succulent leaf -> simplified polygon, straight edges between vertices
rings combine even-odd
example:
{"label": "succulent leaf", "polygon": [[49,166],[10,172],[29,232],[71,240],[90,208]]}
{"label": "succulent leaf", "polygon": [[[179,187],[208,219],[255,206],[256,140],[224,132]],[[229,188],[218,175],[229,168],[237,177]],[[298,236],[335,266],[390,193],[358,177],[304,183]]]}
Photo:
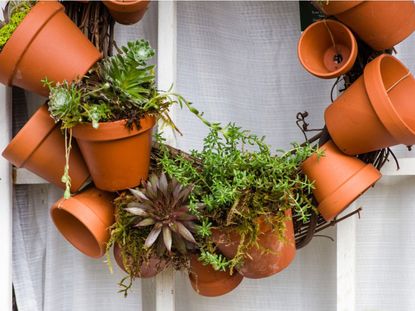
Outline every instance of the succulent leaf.
{"label": "succulent leaf", "polygon": [[152,246],[157,239],[160,234],[161,230],[161,227],[157,226],[155,226],[150,233],[146,239],[145,243],[145,247],[149,248],[150,247]]}
{"label": "succulent leaf", "polygon": [[126,211],[134,215],[146,217],[144,216],[148,216],[148,213],[143,209],[139,207],[128,207],[124,209],[126,210]]}
{"label": "succulent leaf", "polygon": [[135,189],[129,189],[130,191],[137,199],[142,200],[148,200],[148,199],[145,194],[140,191],[141,190]]}
{"label": "succulent leaf", "polygon": [[155,224],[155,220],[152,218],[146,218],[144,219],[137,224],[136,227],[143,227]]}
{"label": "succulent leaf", "polygon": [[168,226],[163,226],[163,240],[166,247],[169,252],[171,251],[172,241],[172,234]]}
{"label": "succulent leaf", "polygon": [[191,232],[180,222],[175,222],[176,228],[177,228],[177,232],[184,238],[190,242],[195,243],[197,243],[196,242]]}

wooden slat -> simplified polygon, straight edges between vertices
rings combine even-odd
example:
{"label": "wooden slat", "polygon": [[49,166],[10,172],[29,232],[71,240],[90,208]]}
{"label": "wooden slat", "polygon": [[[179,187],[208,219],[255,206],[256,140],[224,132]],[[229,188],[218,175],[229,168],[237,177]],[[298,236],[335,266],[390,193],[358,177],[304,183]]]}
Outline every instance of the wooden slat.
{"label": "wooden slat", "polygon": [[[158,88],[161,90],[168,90],[173,84],[173,89],[176,82],[176,73],[177,51],[176,39],[177,33],[177,9],[175,1],[160,1],[158,4]],[[171,267],[156,276],[155,283],[155,307],[156,311],[175,311],[175,273]],[[170,128],[164,128],[163,131],[167,143],[173,146],[177,146],[176,134]],[[172,107],[170,110],[170,117],[175,123],[178,107]],[[142,307],[146,306],[145,302]],[[145,289],[147,285],[142,288]]]}
{"label": "wooden slat", "polygon": [[[351,217],[335,225],[336,226],[337,259],[337,311],[352,311],[356,310],[356,241],[356,224],[357,220],[356,217]],[[353,210],[357,207],[353,203],[344,214],[346,214],[351,210]]]}
{"label": "wooden slat", "polygon": [[[11,166],[5,158],[0,157],[0,196],[1,200],[0,215],[0,242],[1,246],[0,259],[0,310],[12,310],[12,209],[13,205],[12,194],[12,177]],[[0,150],[4,150],[10,140],[12,133],[11,95],[10,89],[0,85]]]}

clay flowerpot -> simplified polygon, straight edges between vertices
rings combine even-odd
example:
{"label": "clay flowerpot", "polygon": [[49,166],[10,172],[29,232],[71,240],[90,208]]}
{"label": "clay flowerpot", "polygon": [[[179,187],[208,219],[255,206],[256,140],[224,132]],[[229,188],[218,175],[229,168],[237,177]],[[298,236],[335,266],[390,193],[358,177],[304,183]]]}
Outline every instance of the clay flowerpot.
{"label": "clay flowerpot", "polygon": [[381,50],[390,48],[402,41],[412,33],[415,29],[415,4],[413,0],[385,1],[335,1],[331,0],[326,3],[322,1],[316,4],[320,9],[328,15],[333,15],[352,30],[364,41],[375,50]]}
{"label": "clay flowerpot", "polygon": [[313,193],[315,198],[319,204],[318,209],[320,213],[326,221],[330,221],[345,209],[381,177],[381,173],[371,164],[366,164],[355,157],[349,156],[344,154],[336,147],[332,141],[329,141],[320,148],[324,150],[324,156],[319,157],[315,154],[302,163],[302,169],[309,179],[314,182],[314,188]]}
{"label": "clay flowerpot", "polygon": [[148,0],[105,0],[103,2],[108,9],[111,15],[115,21],[121,24],[128,25],[133,24],[141,20],[145,13],[147,9],[148,5],[150,1]]}
{"label": "clay flowerpot", "polygon": [[194,290],[200,295],[210,297],[220,296],[228,293],[237,287],[241,283],[243,279],[242,275],[235,271],[230,275],[228,271],[215,271],[211,265],[204,265],[200,262],[198,260],[196,256],[191,256],[190,266],[189,279]]}
{"label": "clay flowerpot", "polygon": [[360,77],[340,96],[325,110],[325,119],[328,130],[335,144],[344,152],[351,155],[365,153],[399,144],[411,145],[415,144],[415,119],[414,115],[415,79],[406,67],[394,57],[385,54],[376,58],[365,67],[364,74]]}
{"label": "clay flowerpot", "polygon": [[95,188],[91,188],[68,199],[62,198],[53,205],[51,209],[51,217],[56,227],[65,238],[69,242],[80,251],[86,255],[95,258],[102,257],[105,253],[106,249],[106,245],[110,237],[109,227],[114,223],[114,208],[112,204],[114,197],[112,194],[101,191]]}
{"label": "clay flowerpot", "polygon": [[43,86],[41,80],[47,77],[49,81],[58,82],[65,80],[70,81],[83,76],[95,62],[101,58],[101,54],[83,34],[64,12],[64,8],[58,1],[39,1],[31,10],[7,42],[0,54],[0,82],[7,85],[12,85],[47,96],[49,92],[47,88]]}
{"label": "clay flowerpot", "polygon": [[[64,172],[65,160],[65,145],[64,138],[58,126],[50,116],[46,103],[37,110],[25,125],[12,140],[1,155],[18,168],[23,167],[59,187],[65,190],[65,184],[60,180]],[[89,172],[76,144],[73,144],[70,156],[69,167],[70,165],[69,174],[71,177],[71,192],[77,192],[89,179]]]}
{"label": "clay flowerpot", "polygon": [[[162,271],[163,271],[167,264],[168,263],[164,260],[160,260],[159,258],[153,257],[155,258],[150,258],[148,262],[142,264],[139,270],[140,272],[135,275],[135,277],[146,278],[150,278],[155,276]],[[123,271],[127,273],[127,272],[124,266],[120,246],[116,243],[113,248],[114,257],[118,265]]]}
{"label": "clay flowerpot", "polygon": [[141,120],[141,127],[138,131],[135,127],[130,130],[125,126],[127,120],[123,120],[112,122],[100,123],[98,129],[93,128],[91,124],[85,124],[79,125],[73,128],[73,135],[76,139],[90,172],[96,187],[102,190],[111,191],[116,191],[134,187],[140,184],[141,181],[147,179],[149,167],[152,135],[151,136],[152,128],[155,124],[155,117],[146,117]]}
{"label": "clay flowerpot", "polygon": [[[265,223],[264,219],[259,219],[260,229],[260,233],[257,241],[260,247],[252,246],[248,251],[242,267],[237,270],[245,277],[254,279],[267,277],[275,274],[283,270],[291,263],[294,258],[296,253],[293,224],[291,214],[291,210],[287,210],[286,215],[289,219],[285,222],[286,227],[285,236],[281,238],[277,233],[272,231],[270,225]],[[213,238],[219,250],[228,258],[232,258],[236,255],[240,240],[240,235],[235,230],[223,231],[213,230]]]}
{"label": "clay flowerpot", "polygon": [[303,33],[298,44],[298,56],[301,63],[306,70],[317,77],[328,79],[337,77],[347,72],[352,68],[357,56],[357,43],[351,31],[345,25],[333,20],[321,20],[310,25]]}

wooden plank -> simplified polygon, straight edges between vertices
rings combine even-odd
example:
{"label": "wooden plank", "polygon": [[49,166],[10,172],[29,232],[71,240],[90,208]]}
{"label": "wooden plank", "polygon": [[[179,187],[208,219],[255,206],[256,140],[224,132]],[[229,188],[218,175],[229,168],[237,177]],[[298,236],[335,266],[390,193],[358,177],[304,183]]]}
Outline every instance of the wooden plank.
{"label": "wooden plank", "polygon": [[[12,175],[11,166],[8,161],[1,157],[0,158],[0,196],[2,204],[0,210],[0,241],[2,248],[0,255],[0,310],[12,310],[12,209],[13,205],[12,194]],[[4,150],[11,138],[12,132],[11,93],[10,89],[0,85],[0,150]]]}
{"label": "wooden plank", "polygon": [[[336,224],[337,258],[337,311],[352,311],[356,310],[356,241],[356,224],[357,220],[356,215]],[[340,217],[345,215],[351,210],[356,209],[356,204],[353,203]]]}
{"label": "wooden plank", "polygon": [[13,167],[13,183],[16,184],[46,184],[49,182],[29,171],[23,168],[17,168]]}
{"label": "wooden plank", "polygon": [[[177,7],[175,1],[160,1],[158,5],[158,89],[166,91],[173,86],[172,90],[174,90],[176,79],[177,45],[176,46],[177,24]],[[155,284],[147,282],[142,283],[143,304],[142,309],[146,311],[155,308],[156,311],[175,311],[175,273],[172,267],[157,275],[155,279]],[[163,131],[163,135],[167,143],[173,146],[177,146],[176,134],[171,128],[163,127],[163,123],[158,125]],[[178,107],[171,107],[169,115],[175,123]],[[148,293],[150,289],[156,297],[149,297]]]}
{"label": "wooden plank", "polygon": [[383,168],[381,169],[381,173],[385,176],[406,176],[415,175],[415,158],[399,158],[398,161],[400,167],[398,171],[396,164],[393,160],[391,160],[385,164]]}

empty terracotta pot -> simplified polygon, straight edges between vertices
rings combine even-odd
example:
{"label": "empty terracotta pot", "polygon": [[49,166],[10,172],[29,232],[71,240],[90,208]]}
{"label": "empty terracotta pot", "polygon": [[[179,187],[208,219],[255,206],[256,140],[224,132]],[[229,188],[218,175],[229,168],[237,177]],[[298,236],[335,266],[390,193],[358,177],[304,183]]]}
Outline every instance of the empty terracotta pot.
{"label": "empty terracotta pot", "polygon": [[121,24],[128,25],[133,24],[141,20],[145,13],[149,4],[150,0],[105,0],[103,2],[108,9],[111,15],[115,21]]}
{"label": "empty terracotta pot", "polygon": [[352,68],[357,56],[357,43],[351,31],[345,26],[339,22],[332,20],[321,20],[310,25],[303,33],[298,44],[298,56],[301,63],[306,70],[317,77],[327,79],[334,78],[346,73]]}
{"label": "empty terracotta pot", "polygon": [[32,9],[17,28],[0,53],[0,82],[7,85],[14,85],[47,97],[49,92],[48,88],[43,86],[41,80],[47,77],[49,81],[57,82],[70,81],[83,76],[95,62],[101,58],[101,54],[83,34],[64,12],[64,7],[57,1],[39,1]]}
{"label": "empty terracotta pot", "polygon": [[112,122],[100,123],[98,129],[93,128],[91,124],[85,124],[79,125],[73,128],[73,135],[76,139],[96,187],[102,190],[111,191],[116,191],[135,187],[148,177],[152,136],[152,128],[155,124],[155,118],[150,116],[141,119],[141,127],[138,131],[135,127],[130,130],[125,126],[127,120],[123,120]]}
{"label": "empty terracotta pot", "polygon": [[[249,249],[246,256],[242,267],[237,270],[245,277],[254,279],[267,277],[275,274],[283,270],[291,263],[295,256],[296,252],[291,210],[287,210],[286,215],[289,219],[285,222],[286,228],[285,237],[280,237],[277,232],[273,232],[271,226],[262,219],[258,219],[260,226],[260,233],[257,241],[261,248],[253,246]],[[213,230],[213,238],[219,250],[228,258],[232,258],[236,255],[240,240],[240,235],[234,229],[226,231]]]}
{"label": "empty terracotta pot", "polygon": [[86,255],[95,258],[102,257],[105,253],[106,249],[106,245],[110,237],[109,227],[114,223],[114,208],[112,204],[115,195],[93,188],[89,188],[83,192],[73,196],[69,199],[62,198],[53,205],[51,209],[51,216],[54,223],[58,230],[65,238],[69,242],[80,251]]}
{"label": "empty terracotta pot", "polygon": [[[65,190],[65,184],[60,180],[64,172],[65,160],[65,145],[64,138],[58,126],[50,116],[46,103],[37,110],[25,125],[12,140],[1,155],[18,168],[23,167],[59,187]],[[76,144],[74,143],[70,155],[69,167],[70,166],[69,174],[71,178],[71,192],[77,192],[89,179],[89,172]]]}
{"label": "empty terracotta pot", "polygon": [[365,153],[399,144],[411,145],[415,144],[415,116],[414,112],[415,80],[413,76],[405,66],[393,56],[383,54],[365,66],[364,74],[360,77],[325,110],[325,119],[328,130],[335,144],[345,153],[351,155]]}
{"label": "empty terracotta pot", "polygon": [[326,3],[326,1],[315,2],[320,9],[328,15],[333,15],[352,30],[364,41],[375,50],[381,50],[390,48],[402,41],[412,33],[415,29],[415,4],[413,0],[385,1],[335,1],[331,0]]}
{"label": "empty terracotta pot", "polygon": [[[135,277],[146,278],[154,277],[155,276],[162,271],[163,271],[167,264],[168,263],[164,260],[160,260],[159,258],[154,257],[150,258],[148,262],[142,264],[139,270],[140,272],[135,275]],[[120,246],[116,243],[113,248],[114,256],[115,259],[119,267],[125,272],[127,272],[124,266]]]}
{"label": "empty terracotta pot", "polygon": [[314,182],[314,188],[313,193],[315,198],[319,204],[318,209],[320,213],[326,221],[330,221],[345,209],[381,177],[381,173],[371,164],[366,164],[357,158],[343,154],[335,145],[332,141],[329,141],[320,148],[324,151],[324,156],[319,157],[315,154],[302,163],[302,169],[309,179]]}
{"label": "empty terracotta pot", "polygon": [[197,256],[192,256],[190,263],[189,279],[194,290],[200,295],[210,297],[220,296],[228,293],[237,287],[243,280],[243,276],[236,271],[235,270],[231,276],[228,271],[215,271],[211,265],[204,265],[198,261]]}

